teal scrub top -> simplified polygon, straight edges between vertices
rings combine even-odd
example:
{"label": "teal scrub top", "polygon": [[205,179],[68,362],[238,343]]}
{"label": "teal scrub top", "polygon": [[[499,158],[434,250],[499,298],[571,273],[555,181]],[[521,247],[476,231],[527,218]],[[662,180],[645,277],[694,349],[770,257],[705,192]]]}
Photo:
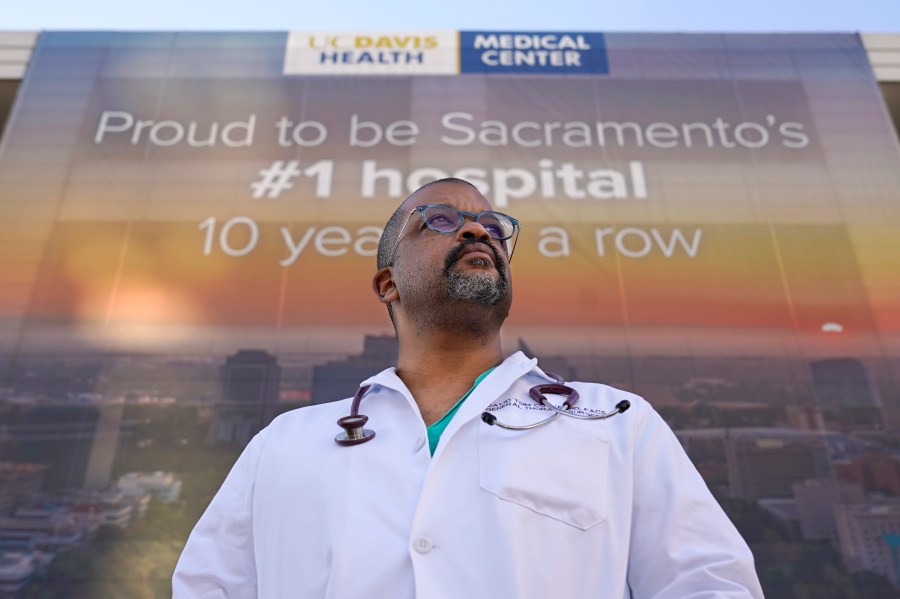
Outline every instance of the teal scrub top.
{"label": "teal scrub top", "polygon": [[433,456],[441,436],[445,429],[465,400],[475,389],[482,380],[497,367],[492,367],[478,376],[472,386],[454,405],[442,418],[427,427],[427,431],[430,453]]}

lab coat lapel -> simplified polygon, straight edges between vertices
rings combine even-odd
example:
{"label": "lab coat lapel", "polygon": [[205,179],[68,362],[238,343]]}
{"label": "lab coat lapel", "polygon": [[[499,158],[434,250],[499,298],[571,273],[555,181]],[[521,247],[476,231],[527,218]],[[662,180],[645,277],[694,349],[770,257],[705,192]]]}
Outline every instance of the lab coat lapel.
{"label": "lab coat lapel", "polygon": [[444,448],[456,432],[466,423],[480,416],[488,405],[501,398],[501,394],[505,392],[524,375],[533,371],[538,375],[552,382],[552,378],[546,376],[537,366],[537,359],[530,359],[520,351],[510,356],[486,377],[481,382],[464,402],[452,419],[443,433],[433,458],[438,459]]}

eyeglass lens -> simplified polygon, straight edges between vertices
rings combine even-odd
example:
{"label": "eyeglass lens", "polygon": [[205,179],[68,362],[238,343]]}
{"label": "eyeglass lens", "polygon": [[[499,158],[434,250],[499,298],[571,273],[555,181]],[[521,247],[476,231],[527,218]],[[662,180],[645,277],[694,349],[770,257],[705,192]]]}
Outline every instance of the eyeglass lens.
{"label": "eyeglass lens", "polygon": [[[423,215],[425,222],[431,229],[443,233],[449,233],[457,231],[463,224],[465,217],[462,213],[450,207],[437,205],[431,205],[424,208]],[[490,212],[479,213],[476,219],[493,239],[500,240],[508,239],[514,233],[515,227],[511,219],[502,213]]]}

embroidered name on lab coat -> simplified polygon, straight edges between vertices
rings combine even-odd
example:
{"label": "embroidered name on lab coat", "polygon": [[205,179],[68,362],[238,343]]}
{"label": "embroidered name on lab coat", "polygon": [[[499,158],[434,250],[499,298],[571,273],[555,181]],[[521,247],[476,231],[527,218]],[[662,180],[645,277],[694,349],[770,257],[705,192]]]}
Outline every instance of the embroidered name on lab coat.
{"label": "embroidered name on lab coat", "polygon": [[[521,400],[517,398],[508,398],[498,402],[493,403],[486,408],[486,412],[493,412],[505,409],[510,408],[534,412],[550,412],[551,409],[532,400]],[[574,414],[588,416],[594,416],[605,415],[606,411],[580,407],[576,406],[568,410]]]}

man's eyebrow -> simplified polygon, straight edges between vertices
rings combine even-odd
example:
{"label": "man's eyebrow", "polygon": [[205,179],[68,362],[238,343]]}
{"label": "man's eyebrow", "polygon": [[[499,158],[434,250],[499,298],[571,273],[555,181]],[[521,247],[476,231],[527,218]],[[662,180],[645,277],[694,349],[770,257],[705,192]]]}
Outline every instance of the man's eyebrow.
{"label": "man's eyebrow", "polygon": [[471,211],[465,211],[458,208],[450,204],[444,203],[433,203],[430,205],[444,207],[452,209],[458,212],[472,214],[477,214],[480,212],[489,212],[493,211],[493,207],[488,207],[491,209],[477,212]]}

